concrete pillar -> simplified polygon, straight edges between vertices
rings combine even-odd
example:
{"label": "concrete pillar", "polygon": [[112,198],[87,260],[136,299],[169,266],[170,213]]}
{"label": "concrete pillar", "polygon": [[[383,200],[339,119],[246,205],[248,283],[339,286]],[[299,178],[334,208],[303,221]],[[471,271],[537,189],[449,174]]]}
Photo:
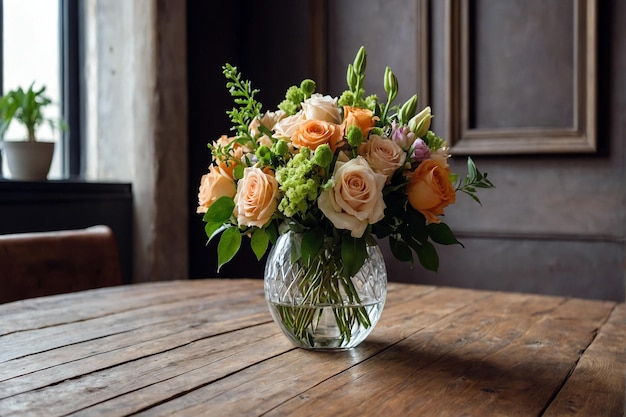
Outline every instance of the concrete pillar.
{"label": "concrete pillar", "polygon": [[89,179],[108,181],[132,181],[134,198],[134,282],[181,279],[188,276],[187,225],[188,218],[187,195],[187,140],[186,5],[185,0],[87,0],[85,4],[86,30],[85,102],[87,107],[85,129],[87,144],[87,174]]}

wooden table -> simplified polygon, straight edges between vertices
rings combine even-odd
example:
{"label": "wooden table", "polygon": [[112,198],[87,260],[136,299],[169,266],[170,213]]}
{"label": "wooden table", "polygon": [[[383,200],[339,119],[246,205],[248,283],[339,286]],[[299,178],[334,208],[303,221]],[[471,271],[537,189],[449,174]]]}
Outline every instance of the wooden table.
{"label": "wooden table", "polygon": [[572,416],[622,416],[624,412],[626,357],[626,306],[610,302],[391,283],[382,319],[366,341],[351,351],[322,353],[293,348],[271,319],[264,300],[261,280],[197,280],[133,285],[41,298],[0,305],[0,415],[60,416],[65,415],[112,416],[132,415],[233,416]]}

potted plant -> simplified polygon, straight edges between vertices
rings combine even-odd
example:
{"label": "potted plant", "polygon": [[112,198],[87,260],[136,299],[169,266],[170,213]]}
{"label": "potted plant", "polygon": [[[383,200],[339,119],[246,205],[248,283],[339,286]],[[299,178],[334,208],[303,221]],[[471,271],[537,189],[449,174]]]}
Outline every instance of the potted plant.
{"label": "potted plant", "polygon": [[57,127],[64,128],[63,122],[54,120],[45,116],[43,112],[44,108],[52,103],[51,99],[45,94],[46,87],[44,86],[36,90],[33,82],[26,91],[20,87],[10,91],[0,98],[0,139],[4,139],[5,134],[13,119],[25,126],[27,134],[26,140],[20,141],[13,141],[3,140],[3,150],[13,179],[24,180],[46,180],[49,171],[54,151],[54,142],[37,140],[35,132],[38,127],[44,123],[49,123],[52,129]]}

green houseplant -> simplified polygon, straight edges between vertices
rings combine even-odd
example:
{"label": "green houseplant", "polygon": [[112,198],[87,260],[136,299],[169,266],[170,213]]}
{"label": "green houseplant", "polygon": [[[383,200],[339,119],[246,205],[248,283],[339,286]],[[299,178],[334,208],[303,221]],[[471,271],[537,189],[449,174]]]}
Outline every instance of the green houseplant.
{"label": "green houseplant", "polygon": [[[45,116],[44,109],[52,103],[51,99],[45,94],[46,86],[35,89],[33,82],[26,91],[21,87],[11,90],[0,98],[0,137],[3,141],[3,150],[13,179],[22,180],[43,180],[47,178],[54,151],[54,142],[46,141],[39,141],[36,136],[36,130],[41,124],[48,123],[53,130],[58,127],[64,129],[64,124],[62,120],[57,121]],[[4,140],[4,136],[13,120],[22,124],[25,128],[27,133],[26,140],[18,141],[12,141]]]}

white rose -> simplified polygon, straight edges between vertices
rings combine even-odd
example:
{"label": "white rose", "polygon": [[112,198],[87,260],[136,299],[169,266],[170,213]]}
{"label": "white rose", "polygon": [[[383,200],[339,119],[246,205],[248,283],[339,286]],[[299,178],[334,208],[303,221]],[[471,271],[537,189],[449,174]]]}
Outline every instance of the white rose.
{"label": "white rose", "polygon": [[281,120],[274,125],[274,131],[276,137],[285,137],[289,138],[293,135],[300,125],[306,121],[304,113],[301,111],[294,115],[286,117]]}
{"label": "white rose", "polygon": [[361,144],[359,148],[359,152],[376,171],[385,175],[389,181],[396,170],[404,164],[406,158],[406,154],[398,144],[391,140],[377,135],[370,135],[369,140]]}
{"label": "white rose", "polygon": [[302,103],[302,108],[307,120],[316,119],[337,124],[341,123],[342,118],[340,109],[338,108],[337,103],[338,99],[327,95],[324,96],[316,93]]}
{"label": "white rose", "polygon": [[261,124],[265,126],[267,129],[272,130],[276,124],[285,117],[285,111],[279,110],[275,112],[266,112],[263,116],[254,118],[249,125],[249,132],[253,138],[259,133],[258,129]]}
{"label": "white rose", "polygon": [[385,205],[383,198],[382,190],[386,181],[386,176],[373,171],[366,160],[360,156],[345,163],[338,161],[335,166],[333,177],[334,184],[332,188],[323,191],[318,199],[318,207],[336,228],[350,230],[352,237],[358,238],[362,237],[368,225],[380,221],[384,216]]}

